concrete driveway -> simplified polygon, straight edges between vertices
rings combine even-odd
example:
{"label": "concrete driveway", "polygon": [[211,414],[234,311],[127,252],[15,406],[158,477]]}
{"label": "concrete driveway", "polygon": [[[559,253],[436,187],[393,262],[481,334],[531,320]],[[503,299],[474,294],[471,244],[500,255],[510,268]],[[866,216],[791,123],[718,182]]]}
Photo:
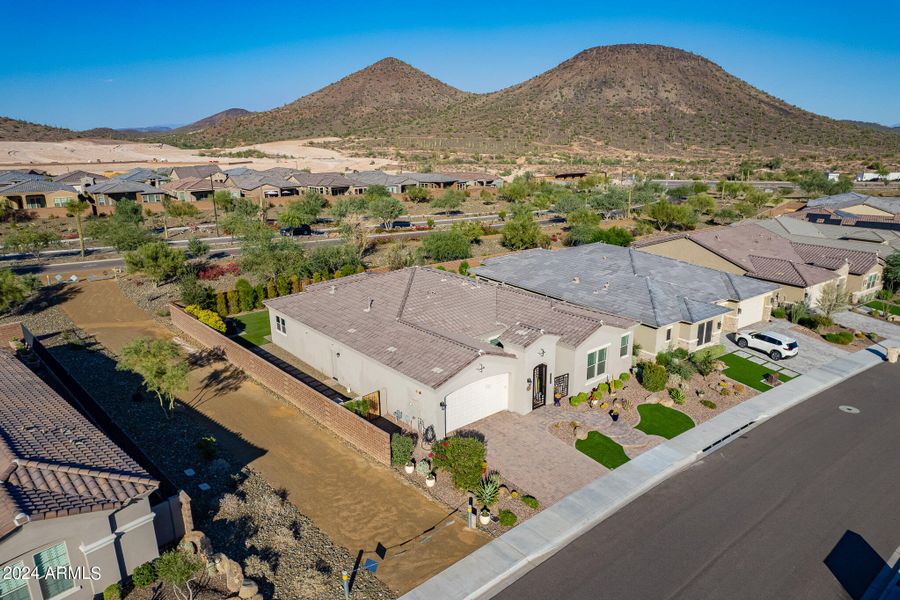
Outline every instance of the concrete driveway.
{"label": "concrete driveway", "polygon": [[874,332],[883,337],[890,339],[900,340],[900,325],[888,322],[855,312],[846,311],[834,314],[833,318],[835,322],[845,327],[866,332]]}
{"label": "concrete driveway", "polygon": [[[827,363],[836,358],[845,357],[848,351],[831,344],[818,337],[813,337],[797,331],[793,330],[794,324],[786,320],[780,319],[774,319],[769,323],[761,323],[741,330],[744,331],[774,331],[791,337],[797,340],[800,348],[797,356],[779,361],[779,366],[800,374],[804,374]],[[733,334],[729,334],[724,343],[729,353],[740,349],[733,341]],[[757,350],[748,348],[743,351],[757,357],[770,361],[768,356]]]}

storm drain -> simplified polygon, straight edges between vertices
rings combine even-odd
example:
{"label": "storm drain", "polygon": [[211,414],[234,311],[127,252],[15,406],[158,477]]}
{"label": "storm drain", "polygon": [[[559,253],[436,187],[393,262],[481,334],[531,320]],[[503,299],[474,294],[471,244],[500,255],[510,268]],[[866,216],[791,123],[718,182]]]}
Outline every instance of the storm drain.
{"label": "storm drain", "polygon": [[847,405],[842,405],[837,408],[842,411],[849,414],[856,414],[860,413],[860,409],[857,408],[853,406]]}

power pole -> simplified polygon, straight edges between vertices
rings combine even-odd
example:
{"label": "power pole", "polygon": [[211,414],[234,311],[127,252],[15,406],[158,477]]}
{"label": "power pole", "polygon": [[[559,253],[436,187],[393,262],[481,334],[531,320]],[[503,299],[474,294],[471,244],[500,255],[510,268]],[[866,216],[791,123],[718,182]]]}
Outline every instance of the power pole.
{"label": "power pole", "polygon": [[211,187],[212,201],[214,214],[215,232],[216,237],[220,236],[219,235],[219,229],[217,213],[217,207],[215,199],[215,192],[212,175],[210,173],[209,178]]}

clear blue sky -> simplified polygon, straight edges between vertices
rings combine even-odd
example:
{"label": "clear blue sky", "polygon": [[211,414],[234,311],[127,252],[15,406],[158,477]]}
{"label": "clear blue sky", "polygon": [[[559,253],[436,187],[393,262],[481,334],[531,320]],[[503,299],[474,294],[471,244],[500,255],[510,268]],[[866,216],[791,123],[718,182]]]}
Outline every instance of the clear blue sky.
{"label": "clear blue sky", "polygon": [[0,54],[0,115],[79,129],[100,126],[123,127],[186,123],[229,107],[263,110],[284,104],[386,56],[397,57],[460,89],[482,92],[503,88],[546,70],[587,47],[615,43],[655,43],[676,46],[706,56],[740,78],[795,105],[824,115],[900,125],[900,3],[895,0],[857,5],[827,1],[679,2],[649,0],[620,2],[468,2],[357,2],[181,1],[12,1],[5,3],[2,50]]}

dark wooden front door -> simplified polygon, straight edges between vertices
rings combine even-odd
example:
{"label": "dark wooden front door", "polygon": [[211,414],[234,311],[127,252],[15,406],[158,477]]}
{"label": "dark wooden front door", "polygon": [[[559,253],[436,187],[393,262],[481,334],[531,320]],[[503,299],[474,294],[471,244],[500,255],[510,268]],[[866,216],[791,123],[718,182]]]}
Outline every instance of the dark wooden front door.
{"label": "dark wooden front door", "polygon": [[532,389],[533,393],[533,402],[532,407],[535,409],[544,406],[546,402],[547,382],[547,364],[542,364],[535,367],[533,373],[533,385]]}

